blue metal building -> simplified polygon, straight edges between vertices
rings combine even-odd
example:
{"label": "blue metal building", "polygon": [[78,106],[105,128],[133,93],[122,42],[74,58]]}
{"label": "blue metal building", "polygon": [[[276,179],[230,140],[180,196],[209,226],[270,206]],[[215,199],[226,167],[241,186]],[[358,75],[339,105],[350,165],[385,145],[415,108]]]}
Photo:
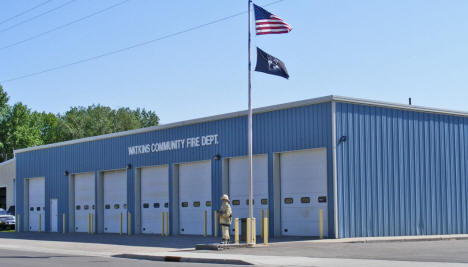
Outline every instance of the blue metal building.
{"label": "blue metal building", "polygon": [[[256,217],[269,216],[270,235],[293,235],[316,236],[321,232],[330,238],[468,233],[468,113],[333,96],[256,109],[253,117],[255,189],[258,193],[254,205],[259,212]],[[159,233],[166,230],[173,234],[213,234],[215,229],[213,213],[220,205],[219,199],[223,193],[230,193],[235,217],[243,217],[245,205],[244,158],[247,154],[247,112],[238,112],[188,121],[23,149],[15,151],[17,180],[17,210],[21,231],[82,231],[80,212],[86,212],[92,229],[98,233],[115,232],[116,214],[125,214],[123,227],[134,233]],[[92,204],[80,204],[80,197],[87,194]],[[86,174],[91,182],[87,184],[79,182]],[[122,202],[112,200],[112,196],[123,195]],[[152,192],[150,188],[163,188],[162,193]],[[150,177],[163,177],[158,183]],[[123,184],[118,182],[117,176],[122,177]]]}

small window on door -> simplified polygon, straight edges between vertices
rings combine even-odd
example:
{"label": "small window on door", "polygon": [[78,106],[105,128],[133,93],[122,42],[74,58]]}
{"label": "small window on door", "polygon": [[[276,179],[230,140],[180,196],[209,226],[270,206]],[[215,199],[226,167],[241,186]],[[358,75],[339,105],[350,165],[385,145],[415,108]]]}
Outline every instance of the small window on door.
{"label": "small window on door", "polygon": [[146,208],[144,209],[149,208],[149,203],[144,203],[143,206],[143,208]]}
{"label": "small window on door", "polygon": [[181,205],[183,207],[188,207],[188,202],[182,202]]}
{"label": "small window on door", "polygon": [[[246,199],[246,205],[249,205],[249,199]],[[253,206],[255,204],[255,200],[253,198],[252,203]]]}
{"label": "small window on door", "polygon": [[110,209],[110,204],[106,204],[105,207],[105,209]]}
{"label": "small window on door", "polygon": [[89,205],[85,205],[83,206],[84,210],[89,210]]}
{"label": "small window on door", "polygon": [[200,207],[200,202],[199,201],[195,201],[194,203],[193,201],[193,206],[196,207]]}
{"label": "small window on door", "polygon": [[42,209],[39,207],[37,207],[36,210],[39,211]]}
{"label": "small window on door", "polygon": [[293,204],[294,200],[293,202],[293,198],[285,198],[284,201],[285,204]]}
{"label": "small window on door", "polygon": [[76,207],[76,210],[80,210],[81,208],[80,204],[79,206],[78,204]]}
{"label": "small window on door", "polygon": [[263,205],[267,205],[268,203],[268,199],[261,199],[261,204]]}
{"label": "small window on door", "polygon": [[167,202],[165,202],[164,205],[165,208],[168,208],[169,207],[169,203]]}
{"label": "small window on door", "polygon": [[30,211],[34,211],[34,207],[30,207]]}
{"label": "small window on door", "polygon": [[118,204],[114,204],[114,209],[119,209],[120,207],[120,205]]}
{"label": "small window on door", "polygon": [[127,208],[127,204],[125,202],[123,205],[123,209],[126,209]]}
{"label": "small window on door", "polygon": [[160,203],[153,203],[153,208],[159,208],[160,207]]}
{"label": "small window on door", "polygon": [[232,202],[232,206],[233,205],[235,206],[240,205],[240,200],[233,200]]}
{"label": "small window on door", "polygon": [[308,204],[306,203],[310,203],[310,197],[301,197],[301,203]]}
{"label": "small window on door", "polygon": [[206,201],[205,205],[207,206],[205,207],[211,207],[212,206],[212,202],[210,201]]}

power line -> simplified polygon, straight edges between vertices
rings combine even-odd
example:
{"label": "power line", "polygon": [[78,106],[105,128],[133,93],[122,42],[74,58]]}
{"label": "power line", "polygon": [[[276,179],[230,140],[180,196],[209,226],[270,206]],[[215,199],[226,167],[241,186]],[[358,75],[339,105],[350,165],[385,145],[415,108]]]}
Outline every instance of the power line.
{"label": "power line", "polygon": [[[238,13],[215,20],[202,24],[195,26],[176,32],[169,34],[153,39],[142,42],[129,46],[119,49],[97,55],[69,63],[27,74],[0,81],[0,83],[5,83],[27,78],[62,69],[76,65],[88,62],[120,53],[133,49],[144,46],[173,37],[218,23],[243,15],[247,13],[247,11],[243,11]],[[279,0],[272,2],[263,6],[268,6],[276,4],[286,0]]]}
{"label": "power line", "polygon": [[2,33],[10,30],[25,23],[29,22],[40,17],[50,13],[66,6],[77,0],[71,0],[67,2],[66,2],[63,4],[54,8],[39,14],[30,18],[19,22],[1,30],[0,29],[0,33]]}
{"label": "power line", "polygon": [[85,16],[67,23],[56,27],[41,33],[32,36],[22,40],[2,47],[0,47],[0,50],[4,50],[18,45],[38,38],[40,37],[56,31],[67,27],[99,14],[103,13],[107,11],[123,4],[131,0],[125,0],[112,5]]}
{"label": "power line", "polygon": [[28,9],[17,14],[13,16],[8,18],[1,21],[0,20],[0,25],[11,20],[23,15],[27,13],[44,5],[52,1],[53,0],[48,0],[46,1],[41,3]]}

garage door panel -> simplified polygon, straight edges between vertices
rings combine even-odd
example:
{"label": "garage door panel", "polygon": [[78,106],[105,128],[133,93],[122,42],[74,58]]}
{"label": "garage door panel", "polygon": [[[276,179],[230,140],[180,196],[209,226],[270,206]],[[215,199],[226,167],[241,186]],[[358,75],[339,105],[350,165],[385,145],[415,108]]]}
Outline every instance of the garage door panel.
{"label": "garage door panel", "polygon": [[127,232],[127,180],[126,171],[113,171],[109,172],[104,172],[103,178],[104,192],[104,233],[120,233],[120,218],[122,215],[122,232],[125,233]]}
{"label": "garage door panel", "polygon": [[[212,210],[211,205],[207,206],[207,202],[211,203],[211,161],[200,162],[181,164],[179,167],[179,200],[180,222],[180,233],[185,234],[202,235],[204,230],[204,212],[207,211],[207,234],[211,234],[212,216]],[[195,206],[194,203],[198,203]]]}
{"label": "garage door panel", "polygon": [[39,216],[41,219],[40,227],[43,232],[45,228],[45,178],[33,178],[29,180],[28,186],[29,202],[29,231],[39,231]]}
{"label": "garage door panel", "polygon": [[160,166],[142,168],[141,171],[141,225],[141,232],[147,234],[160,234],[162,230],[162,213],[169,211],[168,207],[169,199],[169,182],[168,165]]}
{"label": "garage door panel", "polygon": [[327,174],[326,149],[309,150],[288,152],[280,154],[281,201],[281,228],[283,235],[304,236],[319,236],[319,210],[322,209],[323,213],[323,225],[324,235],[327,235],[327,217],[327,202],[319,202],[319,197],[327,197]]}
{"label": "garage door panel", "polygon": [[[238,157],[229,159],[229,194],[231,201],[233,213],[233,218],[245,218],[249,217],[249,209],[248,205],[249,193],[249,170],[248,157]],[[268,209],[268,159],[266,155],[253,155],[253,162],[252,170],[253,180],[253,214],[257,221],[256,228],[257,234],[261,234],[261,215],[262,209],[265,214]],[[267,204],[262,204],[262,199],[266,199]],[[232,224],[231,228],[235,227]]]}
{"label": "garage door panel", "polygon": [[87,232],[89,225],[89,214],[95,215],[95,174],[91,172],[89,173],[78,174],[74,175],[75,191],[75,232]]}

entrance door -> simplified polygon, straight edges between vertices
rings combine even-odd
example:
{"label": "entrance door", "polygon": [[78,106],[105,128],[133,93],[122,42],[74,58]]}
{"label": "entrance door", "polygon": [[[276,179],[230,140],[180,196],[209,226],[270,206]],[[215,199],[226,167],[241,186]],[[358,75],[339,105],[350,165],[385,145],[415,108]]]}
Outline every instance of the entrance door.
{"label": "entrance door", "polygon": [[50,202],[50,217],[51,227],[50,231],[53,232],[57,232],[58,230],[58,200],[56,199],[51,199]]}
{"label": "entrance door", "polygon": [[127,181],[126,171],[111,171],[104,173],[104,233],[119,233],[121,228],[123,233],[127,233]]}
{"label": "entrance door", "polygon": [[180,217],[180,233],[183,234],[202,235],[204,232],[204,213],[206,210],[207,216],[207,234],[211,236],[212,221],[211,210],[211,162],[209,161],[181,164],[179,168],[179,205]]}
{"label": "entrance door", "polygon": [[322,209],[323,213],[323,234],[327,237],[327,225],[327,170],[326,149],[314,149],[312,150],[307,150],[288,152],[280,154],[281,203],[281,225],[282,235],[301,236],[319,236],[319,210]]}

